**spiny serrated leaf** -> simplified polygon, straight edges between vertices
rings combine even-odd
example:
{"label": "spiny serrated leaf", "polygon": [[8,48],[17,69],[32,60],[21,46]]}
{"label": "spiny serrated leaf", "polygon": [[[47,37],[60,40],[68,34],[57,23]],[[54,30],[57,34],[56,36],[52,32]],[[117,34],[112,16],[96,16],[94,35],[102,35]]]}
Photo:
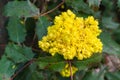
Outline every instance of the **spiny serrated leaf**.
{"label": "spiny serrated leaf", "polygon": [[112,20],[112,17],[103,17],[102,20],[102,25],[107,28],[110,29],[117,29],[119,26],[120,25],[116,22]]}
{"label": "spiny serrated leaf", "polygon": [[40,57],[39,56],[38,61],[46,62],[53,63],[57,62],[64,61],[63,57],[59,55],[54,55],[56,56],[52,56]]}
{"label": "spiny serrated leaf", "polygon": [[102,58],[102,54],[96,54],[91,57],[87,59],[80,61],[74,61],[74,65],[79,69],[82,70],[80,69],[84,69],[92,65],[92,64],[100,62]]}
{"label": "spiny serrated leaf", "polygon": [[109,34],[110,33],[104,32],[103,32],[100,37],[103,44],[103,52],[110,54],[116,55],[120,57],[120,45],[115,42],[111,37]]}
{"label": "spiny serrated leaf", "polygon": [[105,13],[106,11],[110,11],[114,8],[112,7],[114,3],[112,1],[106,0],[102,0],[102,5],[104,5],[106,9]]}
{"label": "spiny serrated leaf", "polygon": [[22,47],[11,43],[9,43],[6,48],[5,51],[5,53],[9,59],[14,61],[16,63],[24,62],[29,60],[33,58],[34,55],[31,49],[32,48],[24,47],[26,46]]}
{"label": "spiny serrated leaf", "polygon": [[65,62],[65,61],[58,62],[52,63],[39,61],[37,62],[40,69],[49,69],[55,71],[60,71],[64,68],[66,63]]}
{"label": "spiny serrated leaf", "polygon": [[113,35],[112,35],[115,41],[119,44],[120,44],[120,29],[118,29],[114,31]]}
{"label": "spiny serrated leaf", "polygon": [[117,4],[120,9],[120,0],[118,0],[117,3]]}
{"label": "spiny serrated leaf", "polygon": [[16,67],[12,67],[16,65],[11,61],[8,59],[7,58],[5,55],[3,55],[0,61],[0,80],[10,80],[10,78],[14,73],[16,69]]}
{"label": "spiny serrated leaf", "polygon": [[14,80],[45,80],[43,79],[44,77],[41,71],[37,70],[37,66],[35,62],[30,65],[20,73],[18,73],[20,74],[16,76]]}
{"label": "spiny serrated leaf", "polygon": [[47,68],[55,71],[59,71],[64,68],[65,64],[65,62],[63,58],[60,57],[62,56],[53,56],[55,57],[51,56],[47,56],[45,57],[39,57],[38,61],[37,62],[39,66],[40,69],[44,69]]}
{"label": "spiny serrated leaf", "polygon": [[101,0],[87,0],[90,7],[91,6],[95,6],[99,7]]}
{"label": "spiny serrated leaf", "polygon": [[64,68],[66,63],[64,62],[59,62],[51,64],[50,63],[49,69],[55,71],[60,71]]}
{"label": "spiny serrated leaf", "polygon": [[7,16],[12,16],[25,17],[31,17],[35,16],[39,14],[39,12],[38,8],[37,8],[31,3],[29,2],[31,1],[9,1],[5,7],[4,14]]}
{"label": "spiny serrated leaf", "polygon": [[36,28],[36,32],[39,40],[41,40],[43,36],[45,36],[47,33],[47,28],[50,24],[50,23],[47,19],[47,18],[43,16],[44,17],[40,17],[38,20]]}
{"label": "spiny serrated leaf", "polygon": [[105,68],[102,69],[98,72],[94,70],[88,71],[85,75],[82,80],[104,80],[104,78]]}
{"label": "spiny serrated leaf", "polygon": [[11,17],[9,20],[7,27],[8,33],[10,40],[11,40],[18,43],[23,42],[25,40],[26,32],[25,27],[20,23],[20,19],[17,17]]}
{"label": "spiny serrated leaf", "polygon": [[106,74],[105,75],[108,80],[120,80],[120,71],[118,71],[114,72],[110,73],[112,72],[106,72]]}
{"label": "spiny serrated leaf", "polygon": [[82,0],[73,0],[71,1],[67,0],[66,2],[68,6],[70,6],[76,11],[81,11],[88,14],[92,14],[93,12],[92,8],[91,10],[90,7]]}

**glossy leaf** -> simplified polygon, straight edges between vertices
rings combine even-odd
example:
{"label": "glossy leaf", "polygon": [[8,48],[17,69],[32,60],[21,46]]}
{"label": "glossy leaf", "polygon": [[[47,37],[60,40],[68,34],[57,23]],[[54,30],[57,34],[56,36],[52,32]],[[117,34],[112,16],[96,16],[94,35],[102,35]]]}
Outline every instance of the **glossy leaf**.
{"label": "glossy leaf", "polygon": [[25,27],[20,23],[20,19],[16,17],[11,17],[9,20],[7,27],[9,38],[11,40],[18,43],[23,42],[25,40],[26,32]]}
{"label": "glossy leaf", "polygon": [[47,33],[47,28],[50,24],[50,23],[47,19],[46,17],[39,17],[38,21],[36,25],[37,25],[36,28],[36,32],[39,40],[41,40],[43,36],[45,36]]}
{"label": "glossy leaf", "polygon": [[49,56],[45,56],[47,57],[39,57],[38,61],[37,62],[39,66],[40,69],[45,69],[45,68],[55,71],[59,71],[64,68],[65,64],[66,64],[64,60],[64,59],[59,56],[53,56],[55,57]]}
{"label": "glossy leaf", "polygon": [[113,21],[112,17],[103,17],[102,20],[102,25],[107,28],[110,29],[116,29],[120,26],[119,25],[118,23]]}
{"label": "glossy leaf", "polygon": [[[83,0],[71,0],[73,1],[66,0],[66,4],[67,2],[68,6],[70,6],[76,11],[80,11],[84,13],[91,14],[93,13],[93,10],[91,9],[90,8]],[[79,14],[80,14],[80,13],[79,12]]]}
{"label": "glossy leaf", "polygon": [[35,16],[39,14],[39,12],[38,8],[37,8],[29,1],[9,1],[5,7],[4,14],[7,16],[12,16],[25,17],[30,17]]}
{"label": "glossy leaf", "polygon": [[23,46],[25,47],[22,47],[11,43],[9,43],[6,48],[5,50],[5,54],[6,54],[8,58],[12,60],[16,63],[24,62],[32,59],[34,55],[34,54],[31,49],[31,48]]}
{"label": "glossy leaf", "polygon": [[0,80],[10,80],[10,78],[14,73],[16,69],[16,67],[14,63],[8,59],[7,58],[4,54],[4,57],[3,55],[0,61]]}
{"label": "glossy leaf", "polygon": [[95,6],[99,7],[101,0],[87,0],[90,7],[91,6]]}
{"label": "glossy leaf", "polygon": [[74,61],[74,63],[73,64],[80,70],[88,68],[89,66],[93,66],[92,65],[100,62],[102,58],[102,54],[96,54],[90,57],[90,58],[79,61]]}
{"label": "glossy leaf", "polygon": [[44,80],[44,76],[43,76],[42,72],[37,71],[37,67],[36,63],[32,63],[32,64],[28,66],[25,70],[18,74],[20,75],[16,76],[14,80]]}
{"label": "glossy leaf", "polygon": [[112,72],[107,72],[105,75],[107,79],[108,80],[120,80],[120,71],[116,71],[118,72],[114,72],[110,73]]}
{"label": "glossy leaf", "polygon": [[99,72],[91,70],[91,71],[86,72],[86,74],[83,78],[82,80],[104,80],[104,76],[105,70],[103,69],[104,70],[100,70]]}
{"label": "glossy leaf", "polygon": [[38,60],[44,62],[53,63],[57,62],[64,61],[63,57],[61,55],[57,55],[57,53],[55,56],[51,56],[39,57]]}
{"label": "glossy leaf", "polygon": [[117,4],[120,9],[120,0],[117,0]]}
{"label": "glossy leaf", "polygon": [[103,32],[100,37],[103,44],[103,52],[110,54],[116,55],[120,57],[120,53],[119,55],[120,51],[120,45],[115,42],[111,37],[109,33],[105,32]]}

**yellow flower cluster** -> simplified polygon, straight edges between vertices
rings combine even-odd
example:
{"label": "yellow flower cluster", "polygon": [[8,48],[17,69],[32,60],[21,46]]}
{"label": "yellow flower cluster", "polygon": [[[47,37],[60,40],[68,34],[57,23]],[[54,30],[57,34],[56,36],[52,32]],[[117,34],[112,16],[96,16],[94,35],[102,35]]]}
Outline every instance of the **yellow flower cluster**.
{"label": "yellow flower cluster", "polygon": [[43,49],[43,51],[49,52],[53,57],[56,53],[57,54],[63,55],[64,59],[68,60],[72,60],[75,56],[78,60],[84,60],[82,59],[88,58],[95,53],[101,53],[103,45],[99,38],[97,37],[100,35],[101,31],[98,26],[98,21],[94,19],[94,17],[93,16],[89,16],[89,17],[84,19],[83,17],[76,17],[76,16],[72,11],[68,10],[66,11],[68,12],[62,12],[62,14],[58,16],[56,16],[54,21],[54,25],[48,27],[48,31],[47,35],[43,37],[41,41],[39,41],[39,47]]}
{"label": "yellow flower cluster", "polygon": [[72,75],[73,77],[74,73],[76,73],[77,70],[78,72],[78,68],[77,68],[73,66],[72,65],[70,70],[70,66],[67,64],[66,64],[64,69],[61,70],[60,74],[64,77],[70,77]]}

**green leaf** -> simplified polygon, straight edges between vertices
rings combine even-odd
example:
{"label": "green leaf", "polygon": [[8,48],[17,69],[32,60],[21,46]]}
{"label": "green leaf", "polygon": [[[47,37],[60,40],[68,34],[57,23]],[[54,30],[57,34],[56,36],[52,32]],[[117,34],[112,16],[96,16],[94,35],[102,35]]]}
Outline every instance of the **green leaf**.
{"label": "green leaf", "polygon": [[120,45],[115,42],[107,32],[103,32],[100,36],[101,40],[103,44],[103,52],[110,54],[116,55],[120,57],[120,53],[119,55],[120,51]]}
{"label": "green leaf", "polygon": [[20,73],[18,73],[20,74],[16,76],[14,80],[44,80],[44,76],[41,71],[37,70],[37,64],[35,62],[33,63],[26,68]]}
{"label": "green leaf", "polygon": [[113,11],[113,7],[114,9],[116,7],[116,3],[114,6],[114,1],[104,0],[102,0],[102,4],[104,7],[102,8],[106,10],[103,11],[103,15],[106,16],[110,17],[114,15],[115,13],[115,11]]}
{"label": "green leaf", "polygon": [[8,33],[10,40],[11,40],[18,43],[23,42],[25,40],[26,32],[25,27],[20,23],[20,19],[16,17],[11,17],[9,20],[7,27]]}
{"label": "green leaf", "polygon": [[109,29],[117,29],[119,26],[119,24],[113,21],[112,17],[104,17],[103,16],[102,21],[103,26]]}
{"label": "green leaf", "polygon": [[80,70],[87,68],[93,64],[98,63],[100,62],[102,58],[102,54],[94,54],[94,55],[87,59],[86,59],[79,61],[74,61],[73,64]]}
{"label": "green leaf", "polygon": [[39,61],[37,62],[40,69],[47,69],[55,71],[60,71],[64,68],[66,63],[61,61],[61,62],[50,63],[48,62]]}
{"label": "green leaf", "polygon": [[55,71],[60,71],[65,67],[66,63],[64,62],[55,62],[57,63],[53,63],[49,65],[49,69]]}
{"label": "green leaf", "polygon": [[32,59],[34,55],[34,54],[31,49],[31,48],[23,46],[25,47],[22,47],[11,43],[9,43],[6,48],[5,50],[5,54],[6,54],[8,58],[12,60],[16,63],[24,62]]}
{"label": "green leaf", "polygon": [[67,5],[72,7],[74,9],[72,10],[79,11],[80,11],[84,13],[91,14],[93,13],[93,10],[91,9],[90,8],[83,0],[73,0],[69,1],[71,0],[66,0],[66,3]]}
{"label": "green leaf", "polygon": [[83,78],[82,80],[104,80],[105,68],[103,68],[98,72],[94,70],[91,70],[87,72],[86,73]]}
{"label": "green leaf", "polygon": [[43,16],[44,17],[40,17],[38,20],[36,28],[36,32],[39,40],[41,40],[43,36],[45,36],[47,33],[47,28],[50,24],[50,23],[47,19],[47,18]]}
{"label": "green leaf", "polygon": [[44,69],[47,68],[54,71],[59,71],[64,68],[65,64],[65,62],[63,58],[60,57],[62,56],[48,56],[44,57],[39,57],[38,61],[37,62],[39,66],[40,69]]}
{"label": "green leaf", "polygon": [[105,75],[107,79],[108,80],[120,80],[120,71],[116,71],[118,72],[114,72],[110,73],[112,72],[107,72]]}
{"label": "green leaf", "polygon": [[119,44],[120,44],[120,29],[118,29],[114,31],[112,37],[113,35],[114,40]]}
{"label": "green leaf", "polygon": [[120,9],[120,0],[118,0],[117,3],[117,4]]}
{"label": "green leaf", "polygon": [[87,0],[90,7],[91,6],[95,6],[99,7],[101,1],[99,0]]}
{"label": "green leaf", "polygon": [[9,60],[7,58],[5,55],[3,55],[0,61],[0,80],[10,80],[10,78],[14,73],[16,69],[15,64]]}
{"label": "green leaf", "polygon": [[4,13],[6,16],[12,16],[25,17],[30,17],[35,16],[39,14],[39,9],[34,6],[30,1],[10,1],[6,4],[5,8]]}
{"label": "green leaf", "polygon": [[38,60],[44,62],[53,63],[57,62],[64,61],[64,58],[63,57],[59,55],[54,55],[56,56],[49,56],[43,57],[39,57]]}

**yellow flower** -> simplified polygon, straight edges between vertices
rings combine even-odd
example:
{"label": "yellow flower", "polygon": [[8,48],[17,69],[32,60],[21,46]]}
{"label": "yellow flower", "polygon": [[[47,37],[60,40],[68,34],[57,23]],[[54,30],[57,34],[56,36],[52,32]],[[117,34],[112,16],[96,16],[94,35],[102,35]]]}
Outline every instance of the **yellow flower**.
{"label": "yellow flower", "polygon": [[77,70],[78,72],[78,68],[77,68],[73,66],[72,65],[70,69],[70,66],[67,64],[66,64],[64,69],[61,70],[60,74],[64,77],[70,77],[72,75],[73,76],[76,72]]}
{"label": "yellow flower", "polygon": [[59,54],[63,56],[65,60],[71,60],[75,58],[75,56],[78,60],[82,60],[90,57],[95,53],[101,53],[103,48],[103,45],[101,41],[98,37],[100,35],[101,31],[99,28],[97,19],[96,21],[93,16],[88,16],[88,18],[78,17],[71,11],[69,10],[66,11],[68,12],[62,12],[62,14],[58,16],[56,16],[54,21],[54,25],[52,25],[48,27],[48,31],[47,35],[43,37],[41,41],[39,41],[39,47],[45,51],[50,53],[53,57],[55,54]]}

